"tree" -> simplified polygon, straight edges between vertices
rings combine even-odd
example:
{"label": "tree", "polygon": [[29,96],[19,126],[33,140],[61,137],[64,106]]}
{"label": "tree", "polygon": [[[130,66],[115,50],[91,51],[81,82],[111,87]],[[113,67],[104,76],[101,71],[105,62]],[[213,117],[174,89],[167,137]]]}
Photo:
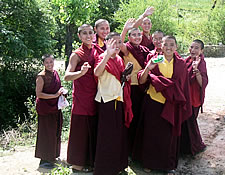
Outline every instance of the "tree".
{"label": "tree", "polygon": [[17,121],[24,120],[27,110],[24,103],[29,96],[35,92],[35,77],[40,65],[40,61],[36,58],[40,58],[45,53],[51,52],[54,45],[54,43],[51,39],[50,34],[51,23],[48,18],[40,9],[38,3],[34,0],[2,0],[0,4],[1,5],[0,18],[0,73],[0,122],[1,124],[0,129],[9,125],[15,126]]}

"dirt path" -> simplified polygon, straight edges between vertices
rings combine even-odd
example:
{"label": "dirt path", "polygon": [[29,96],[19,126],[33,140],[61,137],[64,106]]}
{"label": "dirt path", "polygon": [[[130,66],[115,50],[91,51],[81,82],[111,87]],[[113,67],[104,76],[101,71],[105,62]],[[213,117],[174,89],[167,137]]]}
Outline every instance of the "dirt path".
{"label": "dirt path", "polygon": [[[204,108],[204,113],[199,115],[198,119],[202,135],[207,147],[206,151],[196,156],[195,158],[186,156],[187,157],[180,158],[178,167],[176,175],[225,175],[225,87],[225,83],[224,79],[225,75],[225,58],[206,58],[207,65],[209,78],[209,84],[206,90],[206,96]],[[45,171],[42,169],[38,169],[39,159],[34,158],[34,147],[19,147],[13,152],[4,152],[4,156],[0,156],[0,175],[39,175]],[[132,167],[132,170],[138,175],[147,175],[138,167]],[[62,150],[61,159],[66,159],[66,143],[62,143]],[[153,173],[149,173],[152,175]]]}

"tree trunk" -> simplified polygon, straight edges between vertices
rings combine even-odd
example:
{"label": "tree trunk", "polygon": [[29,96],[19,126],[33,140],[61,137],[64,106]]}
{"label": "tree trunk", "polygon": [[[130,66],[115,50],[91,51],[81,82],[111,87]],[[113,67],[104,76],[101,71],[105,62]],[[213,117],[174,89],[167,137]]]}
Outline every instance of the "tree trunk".
{"label": "tree trunk", "polygon": [[75,31],[74,30],[74,24],[68,24],[66,27],[66,36],[65,51],[65,55],[67,56],[66,63],[66,67],[67,67],[70,55],[71,55],[72,51],[73,47],[72,49],[72,44],[74,41],[74,40],[73,36]]}

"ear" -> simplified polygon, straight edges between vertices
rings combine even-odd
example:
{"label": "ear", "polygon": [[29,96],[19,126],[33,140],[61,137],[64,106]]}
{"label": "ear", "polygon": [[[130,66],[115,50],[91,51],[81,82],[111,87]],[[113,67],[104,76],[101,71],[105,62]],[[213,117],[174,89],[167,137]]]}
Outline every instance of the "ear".
{"label": "ear", "polygon": [[94,29],[95,33],[97,29],[96,28],[95,26]]}
{"label": "ear", "polygon": [[81,34],[77,33],[78,38],[81,40],[80,35]]}

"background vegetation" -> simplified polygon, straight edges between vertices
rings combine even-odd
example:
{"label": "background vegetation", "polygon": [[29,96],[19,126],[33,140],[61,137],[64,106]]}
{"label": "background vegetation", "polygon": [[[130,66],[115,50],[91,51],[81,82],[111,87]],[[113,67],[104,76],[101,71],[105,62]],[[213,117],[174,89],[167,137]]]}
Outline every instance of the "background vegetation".
{"label": "background vegetation", "polygon": [[[0,132],[14,128],[26,128],[23,124],[24,122],[34,122],[34,125],[27,125],[36,127],[35,98],[35,78],[38,72],[42,69],[40,59],[42,54],[49,53],[53,53],[57,59],[67,60],[73,50],[79,46],[79,41],[76,34],[77,28],[84,23],[89,23],[93,25],[96,20],[102,18],[109,20],[112,31],[116,31],[120,32],[126,20],[131,17],[138,18],[148,6],[155,6],[155,13],[150,17],[153,23],[152,32],[158,29],[162,30],[167,34],[172,34],[176,36],[179,44],[179,53],[186,53],[188,46],[193,39],[198,38],[203,40],[207,44],[225,44],[225,9],[224,0],[160,0],[156,1],[150,0],[55,0],[50,1],[46,0],[2,0],[0,3],[0,102]],[[70,107],[63,111],[65,120],[64,125],[65,132],[69,129],[70,111]],[[72,87],[71,83],[62,83],[70,90],[69,101],[72,102],[71,91]],[[30,127],[24,131],[31,132]],[[61,77],[64,73],[62,70]]]}

